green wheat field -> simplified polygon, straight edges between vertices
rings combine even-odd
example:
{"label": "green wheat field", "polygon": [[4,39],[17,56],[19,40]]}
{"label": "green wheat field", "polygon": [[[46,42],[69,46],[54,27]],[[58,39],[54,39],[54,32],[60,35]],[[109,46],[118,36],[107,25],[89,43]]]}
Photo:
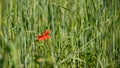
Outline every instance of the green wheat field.
{"label": "green wheat field", "polygon": [[[120,68],[120,0],[0,0],[0,68]],[[49,29],[51,38],[42,41],[38,40],[37,39],[38,36],[44,34],[44,32],[48,29]]]}

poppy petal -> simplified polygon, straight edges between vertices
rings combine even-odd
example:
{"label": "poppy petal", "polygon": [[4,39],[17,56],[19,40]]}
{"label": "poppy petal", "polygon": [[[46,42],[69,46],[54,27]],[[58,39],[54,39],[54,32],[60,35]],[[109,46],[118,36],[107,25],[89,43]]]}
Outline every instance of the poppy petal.
{"label": "poppy petal", "polygon": [[49,35],[50,34],[50,30],[49,29],[45,31],[44,35]]}
{"label": "poppy petal", "polygon": [[40,40],[45,40],[51,38],[51,36],[47,35],[48,36],[43,35],[45,36],[40,36],[39,35],[38,40],[42,41]]}

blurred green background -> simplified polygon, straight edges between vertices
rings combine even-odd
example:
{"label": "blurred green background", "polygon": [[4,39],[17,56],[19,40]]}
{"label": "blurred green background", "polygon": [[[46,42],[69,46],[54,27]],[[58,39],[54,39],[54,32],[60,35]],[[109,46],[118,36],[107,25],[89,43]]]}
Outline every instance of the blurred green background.
{"label": "blurred green background", "polygon": [[[120,66],[120,0],[0,0],[0,68],[119,68]],[[36,40],[38,35],[42,35],[46,29],[50,29],[52,38],[47,40],[42,41],[38,41]]]}

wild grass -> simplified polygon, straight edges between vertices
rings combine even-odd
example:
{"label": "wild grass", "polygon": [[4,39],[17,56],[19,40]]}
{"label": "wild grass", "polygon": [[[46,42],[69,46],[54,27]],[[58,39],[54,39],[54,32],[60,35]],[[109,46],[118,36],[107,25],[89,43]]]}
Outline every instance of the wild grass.
{"label": "wild grass", "polygon": [[[23,0],[0,0],[0,68],[119,68],[120,66],[120,7],[120,0]],[[41,41],[37,41],[37,36],[43,34],[45,30],[50,29],[52,38],[47,40]]]}

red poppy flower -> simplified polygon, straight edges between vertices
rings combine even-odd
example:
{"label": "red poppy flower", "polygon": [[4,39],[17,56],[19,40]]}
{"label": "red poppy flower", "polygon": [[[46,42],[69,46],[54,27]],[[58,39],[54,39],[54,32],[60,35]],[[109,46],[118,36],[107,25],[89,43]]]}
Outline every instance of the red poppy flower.
{"label": "red poppy flower", "polygon": [[47,29],[43,35],[40,35],[37,37],[39,41],[45,40],[51,38],[51,36],[49,36],[50,32],[49,28],[48,31]]}

